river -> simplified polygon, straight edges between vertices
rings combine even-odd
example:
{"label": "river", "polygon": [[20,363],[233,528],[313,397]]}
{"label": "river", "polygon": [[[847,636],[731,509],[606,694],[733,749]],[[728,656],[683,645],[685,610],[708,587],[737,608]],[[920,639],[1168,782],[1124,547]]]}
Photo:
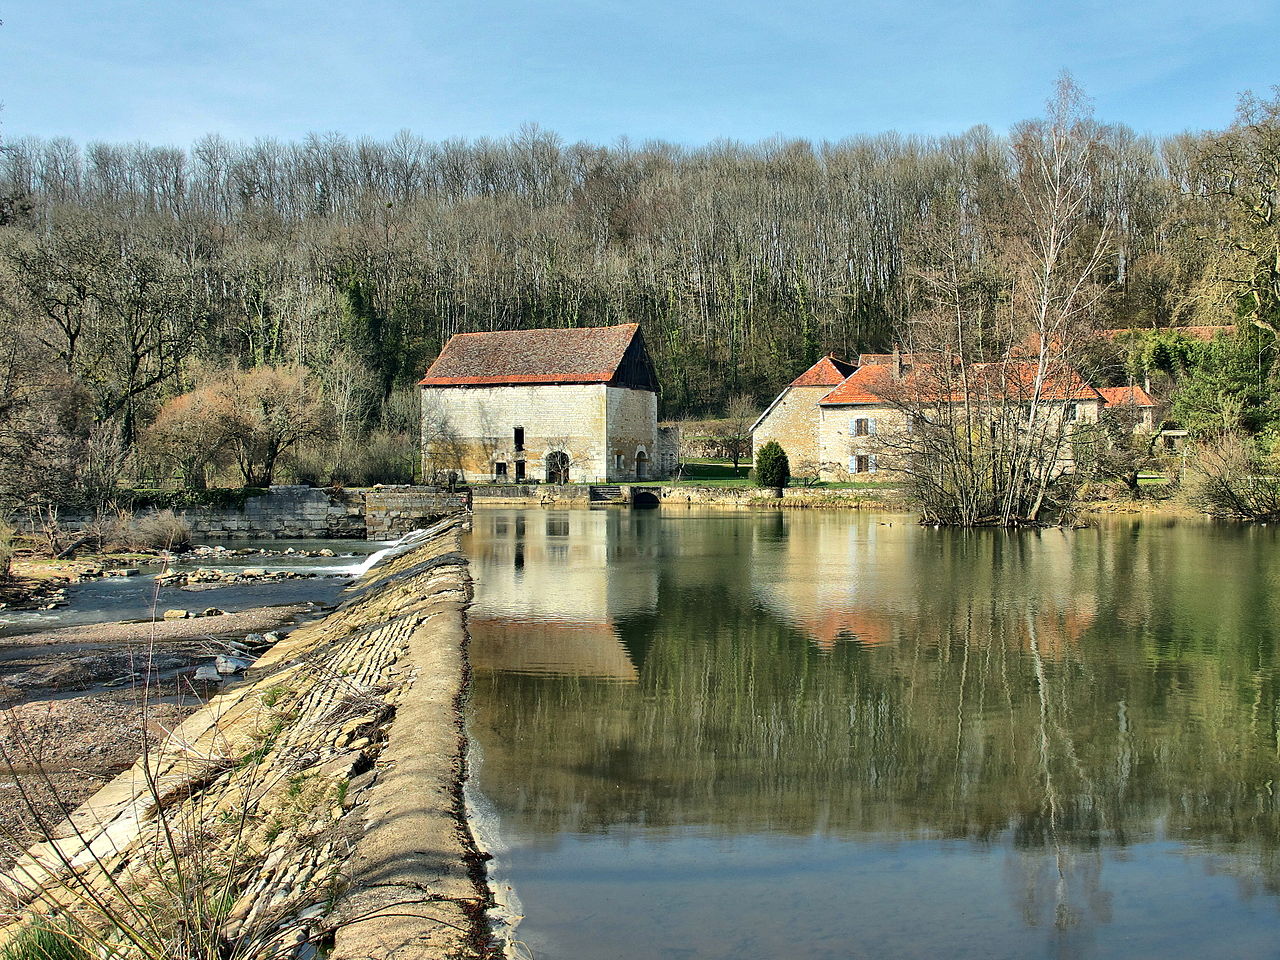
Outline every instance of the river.
{"label": "river", "polygon": [[471,614],[473,791],[498,882],[525,916],[514,933],[536,960],[857,958],[1229,958],[1280,956],[1277,635],[1280,631],[1280,553],[1276,529],[1118,519],[1077,531],[1012,532],[925,529],[905,517],[851,512],[478,508],[468,546],[477,593]]}
{"label": "river", "polygon": [[[145,620],[162,614],[166,608],[191,608],[197,611],[212,606],[234,612],[259,606],[332,602],[388,543],[368,541],[310,539],[306,540],[240,541],[219,541],[230,552],[222,554],[177,554],[166,569],[179,572],[207,568],[234,572],[249,568],[309,574],[305,579],[157,588],[155,578],[159,568],[147,566],[140,575],[129,577],[103,577],[68,586],[68,604],[49,611],[23,610],[0,610],[0,638],[66,627],[126,620]],[[332,558],[282,554],[289,548],[299,551],[333,550]],[[264,549],[272,551],[271,555],[237,555],[231,551]]]}

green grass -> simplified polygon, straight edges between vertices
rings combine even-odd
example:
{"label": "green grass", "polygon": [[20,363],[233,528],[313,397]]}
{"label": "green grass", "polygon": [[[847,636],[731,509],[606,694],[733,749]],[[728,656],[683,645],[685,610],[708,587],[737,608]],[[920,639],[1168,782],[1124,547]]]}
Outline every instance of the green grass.
{"label": "green grass", "polygon": [[745,462],[735,469],[731,461],[693,460],[685,462],[682,479],[692,481],[696,480],[703,481],[714,480],[731,482],[735,481],[746,482],[751,468],[751,464]]}
{"label": "green grass", "polygon": [[73,935],[68,929],[46,920],[38,920],[24,926],[0,951],[0,960],[92,960],[92,955]]}

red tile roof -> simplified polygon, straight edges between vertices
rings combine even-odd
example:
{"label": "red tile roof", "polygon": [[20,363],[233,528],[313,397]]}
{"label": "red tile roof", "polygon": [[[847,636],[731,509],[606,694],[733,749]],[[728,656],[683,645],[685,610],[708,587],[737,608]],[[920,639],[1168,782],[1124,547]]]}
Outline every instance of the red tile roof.
{"label": "red tile roof", "polygon": [[894,380],[892,366],[887,364],[863,364],[818,403],[823,405],[834,404],[877,404],[885,402],[885,398],[893,395],[895,391],[901,388],[903,382]]}
{"label": "red tile roof", "polygon": [[632,323],[619,326],[514,330],[457,334],[449,340],[420,383],[427,386],[584,383],[606,383],[614,379],[630,346],[638,334],[639,324]]}
{"label": "red tile roof", "polygon": [[[941,383],[928,374],[935,368],[931,365],[906,366],[902,379],[894,379],[892,364],[869,364],[861,367],[820,401],[820,405],[847,405],[884,404],[896,396],[922,402],[940,402],[942,389],[951,390],[948,402],[957,402],[962,398],[950,381]],[[1038,364],[1030,361],[1014,361],[1006,363],[977,363],[970,366],[970,381],[980,393],[1002,393],[1006,399],[1016,401],[1030,396],[1034,390]],[[1061,368],[1047,372],[1040,385],[1039,399],[1054,401],[1101,400],[1100,394],[1072,368]]]}
{"label": "red tile roof", "polygon": [[1098,388],[1098,392],[1102,395],[1108,407],[1124,405],[1132,405],[1140,407],[1153,407],[1157,404],[1141,386],[1132,385],[1119,387],[1106,387]]}
{"label": "red tile roof", "polygon": [[817,362],[793,381],[790,387],[827,386],[835,386],[845,379],[856,369],[856,365],[838,359],[832,355],[828,355]]}

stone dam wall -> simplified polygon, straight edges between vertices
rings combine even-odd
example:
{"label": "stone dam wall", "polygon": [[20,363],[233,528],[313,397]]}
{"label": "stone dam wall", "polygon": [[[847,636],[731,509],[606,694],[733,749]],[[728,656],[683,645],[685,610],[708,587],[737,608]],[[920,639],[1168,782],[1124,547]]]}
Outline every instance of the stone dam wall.
{"label": "stone dam wall", "polygon": [[[468,771],[462,710],[467,684],[465,613],[472,595],[466,560],[460,551],[461,517],[441,522],[403,552],[383,560],[354,585],[331,615],[296,629],[258,659],[244,681],[211,700],[21,857],[2,882],[16,908],[7,917],[70,913],[85,930],[102,923],[103,908],[86,908],[90,900],[107,904],[106,913],[143,929],[183,930],[212,946],[201,955],[232,955],[257,960],[326,956],[340,960],[479,958],[494,956],[485,913],[491,901],[481,855],[470,835],[461,791]],[[174,894],[176,875],[187,879],[181,897]]]}
{"label": "stone dam wall", "polygon": [[[386,486],[363,489],[329,490],[299,485],[276,485],[259,496],[247,497],[242,508],[187,508],[174,511],[185,519],[196,541],[227,539],[355,539],[390,540],[470,506],[469,494],[418,486]],[[76,531],[92,519],[86,515],[64,515],[59,519],[65,528]]]}

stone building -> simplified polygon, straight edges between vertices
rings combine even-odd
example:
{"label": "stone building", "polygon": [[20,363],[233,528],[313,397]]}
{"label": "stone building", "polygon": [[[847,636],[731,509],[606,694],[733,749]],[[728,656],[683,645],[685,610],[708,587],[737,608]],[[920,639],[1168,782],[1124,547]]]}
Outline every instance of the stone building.
{"label": "stone building", "polygon": [[1103,387],[1098,390],[1104,399],[1106,409],[1130,411],[1134,414],[1134,432],[1154,432],[1157,426],[1155,419],[1157,404],[1142,386],[1131,385],[1119,387]]}
{"label": "stone building", "polygon": [[453,472],[468,481],[567,483],[634,481],[659,475],[665,468],[665,451],[660,451],[657,418],[657,380],[638,323],[619,326],[501,331],[454,335],[421,380],[423,478],[434,479]]}
{"label": "stone building", "polygon": [[[960,379],[929,364],[915,364],[911,355],[863,355],[859,368],[817,403],[820,478],[829,481],[846,481],[858,475],[879,473],[881,456],[896,440],[910,435],[913,416],[931,417],[930,409],[961,403],[966,395],[977,407],[1026,408],[1034,395],[1049,416],[1066,420],[1068,437],[1076,424],[1097,423],[1105,399],[1072,368],[1063,368],[1038,379],[1036,362],[1024,360],[968,365],[965,381],[970,391],[956,396],[950,393],[959,387]],[[1056,468],[1064,472],[1075,469],[1071,443],[1065,445]]]}
{"label": "stone building", "polygon": [[752,460],[762,446],[769,441],[776,441],[787,454],[792,473],[799,475],[816,471],[821,460],[818,442],[818,403],[836,386],[854,372],[856,365],[838,359],[831,354],[822,358],[789,384],[767,408],[751,428]]}

